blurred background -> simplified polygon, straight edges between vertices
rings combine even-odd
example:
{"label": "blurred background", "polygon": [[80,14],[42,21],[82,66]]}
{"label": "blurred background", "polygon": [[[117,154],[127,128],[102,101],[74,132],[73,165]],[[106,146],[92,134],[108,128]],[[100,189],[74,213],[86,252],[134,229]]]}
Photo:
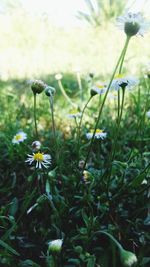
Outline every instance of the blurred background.
{"label": "blurred background", "polygon": [[[0,0],[0,30],[1,34],[0,51],[0,74],[1,80],[7,81],[9,79],[29,79],[38,78],[44,75],[50,75],[59,72],[64,72],[71,73],[79,69],[82,73],[93,72],[105,76],[111,72],[125,39],[125,34],[118,29],[115,24],[116,17],[122,15],[126,9],[133,11],[142,11],[147,18],[150,16],[150,0],[139,0],[135,1],[117,0],[32,0]],[[150,41],[150,35],[149,33],[142,37],[136,37],[132,38],[126,58],[128,71],[133,74],[137,73],[149,63],[150,59],[150,51],[149,47]]]}

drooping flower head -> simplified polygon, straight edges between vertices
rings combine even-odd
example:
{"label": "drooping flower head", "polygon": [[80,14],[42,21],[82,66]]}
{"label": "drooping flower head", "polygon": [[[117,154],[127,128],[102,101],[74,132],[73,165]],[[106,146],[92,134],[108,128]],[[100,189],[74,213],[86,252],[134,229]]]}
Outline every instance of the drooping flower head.
{"label": "drooping flower head", "polygon": [[121,264],[122,262],[123,266],[128,267],[130,267],[137,263],[137,258],[135,254],[131,252],[124,249],[121,249],[120,252],[120,256]]}
{"label": "drooping flower head", "polygon": [[134,86],[136,86],[138,84],[138,80],[132,77],[125,77],[124,75],[120,74],[116,76],[115,77],[115,78],[112,83],[111,85],[111,89],[119,90],[120,88],[125,89],[125,88],[130,89]]}
{"label": "drooping flower head", "polygon": [[128,37],[131,37],[135,35],[139,35],[143,36],[143,34],[147,31],[149,27],[149,23],[145,21],[145,20],[140,12],[136,13],[127,12],[124,16],[122,16],[117,18],[117,24],[120,29],[124,30],[124,31]]}
{"label": "drooping flower head", "polygon": [[39,141],[35,141],[31,143],[33,144],[31,146],[33,151],[36,151],[40,149],[41,147],[41,142]]}
{"label": "drooping flower head", "polygon": [[60,253],[61,252],[63,240],[62,239],[58,239],[56,240],[50,241],[48,244],[48,251],[52,253]]}
{"label": "drooping flower head", "polygon": [[27,134],[22,131],[19,132],[13,137],[12,142],[14,144],[18,144],[22,142],[26,139],[27,139]]}
{"label": "drooping flower head", "polygon": [[54,87],[48,86],[46,86],[45,90],[45,94],[49,97],[53,97],[54,96],[56,91]]}
{"label": "drooping flower head", "polygon": [[91,92],[90,90],[91,96],[93,96],[97,94],[101,95],[105,93],[107,89],[106,85],[100,84],[99,83],[97,84],[91,88]]}
{"label": "drooping flower head", "polygon": [[32,154],[34,155],[29,155],[28,153],[28,157],[26,161],[24,161],[30,164],[31,165],[34,161],[36,164],[36,168],[42,169],[41,168],[43,167],[48,168],[51,163],[51,156],[48,154],[46,154],[39,152],[35,153]]}
{"label": "drooping flower head", "polygon": [[[95,135],[95,137],[93,138],[98,139],[102,139],[102,140],[106,138],[107,134],[107,133],[100,129],[97,129]],[[90,132],[86,134],[87,139],[91,139],[93,136],[94,130],[91,130]]]}

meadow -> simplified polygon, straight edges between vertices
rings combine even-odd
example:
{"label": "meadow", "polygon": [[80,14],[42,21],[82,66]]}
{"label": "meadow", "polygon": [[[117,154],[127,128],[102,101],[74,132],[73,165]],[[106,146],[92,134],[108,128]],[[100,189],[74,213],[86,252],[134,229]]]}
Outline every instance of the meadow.
{"label": "meadow", "polygon": [[[89,27],[70,29],[66,30],[54,27],[46,19],[41,22],[41,18],[23,17],[19,10],[17,15],[0,16],[1,24],[7,26],[5,29],[1,26],[3,36],[0,51],[1,58],[0,107],[0,192],[1,199],[0,218],[0,262],[2,267],[16,266],[21,267],[64,267],[86,266],[91,267],[129,267],[133,266],[142,267],[150,267],[150,185],[149,181],[150,173],[150,83],[149,46],[150,34],[144,32],[147,25],[141,15],[126,18],[123,31],[118,30],[114,24],[109,22],[99,28],[94,29]],[[135,36],[141,33],[145,37]]]}

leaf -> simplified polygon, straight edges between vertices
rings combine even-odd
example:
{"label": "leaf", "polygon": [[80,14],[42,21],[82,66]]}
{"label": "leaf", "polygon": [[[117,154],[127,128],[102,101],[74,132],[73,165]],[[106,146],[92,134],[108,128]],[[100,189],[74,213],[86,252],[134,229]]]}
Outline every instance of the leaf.
{"label": "leaf", "polygon": [[4,241],[0,240],[0,245],[7,250],[13,254],[17,256],[21,255],[20,254],[10,246],[6,243]]}
{"label": "leaf", "polygon": [[27,259],[27,260],[20,262],[22,263],[18,266],[21,267],[39,267],[41,266],[31,260]]}
{"label": "leaf", "polygon": [[10,215],[14,217],[18,209],[18,200],[15,196],[12,200],[9,210],[9,215]]}
{"label": "leaf", "polygon": [[94,267],[95,266],[96,258],[93,256],[92,255],[88,261],[87,267]]}

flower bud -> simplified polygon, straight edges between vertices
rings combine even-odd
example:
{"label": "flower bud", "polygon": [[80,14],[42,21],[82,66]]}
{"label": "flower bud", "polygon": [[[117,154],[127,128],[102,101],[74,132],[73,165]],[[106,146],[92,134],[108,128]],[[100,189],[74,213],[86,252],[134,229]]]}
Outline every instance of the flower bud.
{"label": "flower bud", "polygon": [[39,141],[34,141],[31,146],[33,151],[38,151],[41,147],[41,142]]}
{"label": "flower bud", "polygon": [[34,94],[39,94],[45,89],[46,85],[43,81],[39,80],[33,80],[31,83],[31,88]]}
{"label": "flower bud", "polygon": [[63,240],[62,239],[59,239],[51,241],[48,243],[48,248],[49,252],[54,253],[60,253],[61,252]]}
{"label": "flower bud", "polygon": [[130,37],[135,35],[139,32],[140,26],[137,22],[126,22],[124,28],[124,30],[128,37],[129,36]]}
{"label": "flower bud", "polygon": [[120,256],[121,264],[122,262],[123,266],[128,267],[130,267],[137,263],[137,258],[135,254],[129,251],[122,249],[120,251]]}
{"label": "flower bud", "polygon": [[55,96],[54,95],[56,91],[54,87],[48,86],[45,88],[45,94],[49,97]]}

